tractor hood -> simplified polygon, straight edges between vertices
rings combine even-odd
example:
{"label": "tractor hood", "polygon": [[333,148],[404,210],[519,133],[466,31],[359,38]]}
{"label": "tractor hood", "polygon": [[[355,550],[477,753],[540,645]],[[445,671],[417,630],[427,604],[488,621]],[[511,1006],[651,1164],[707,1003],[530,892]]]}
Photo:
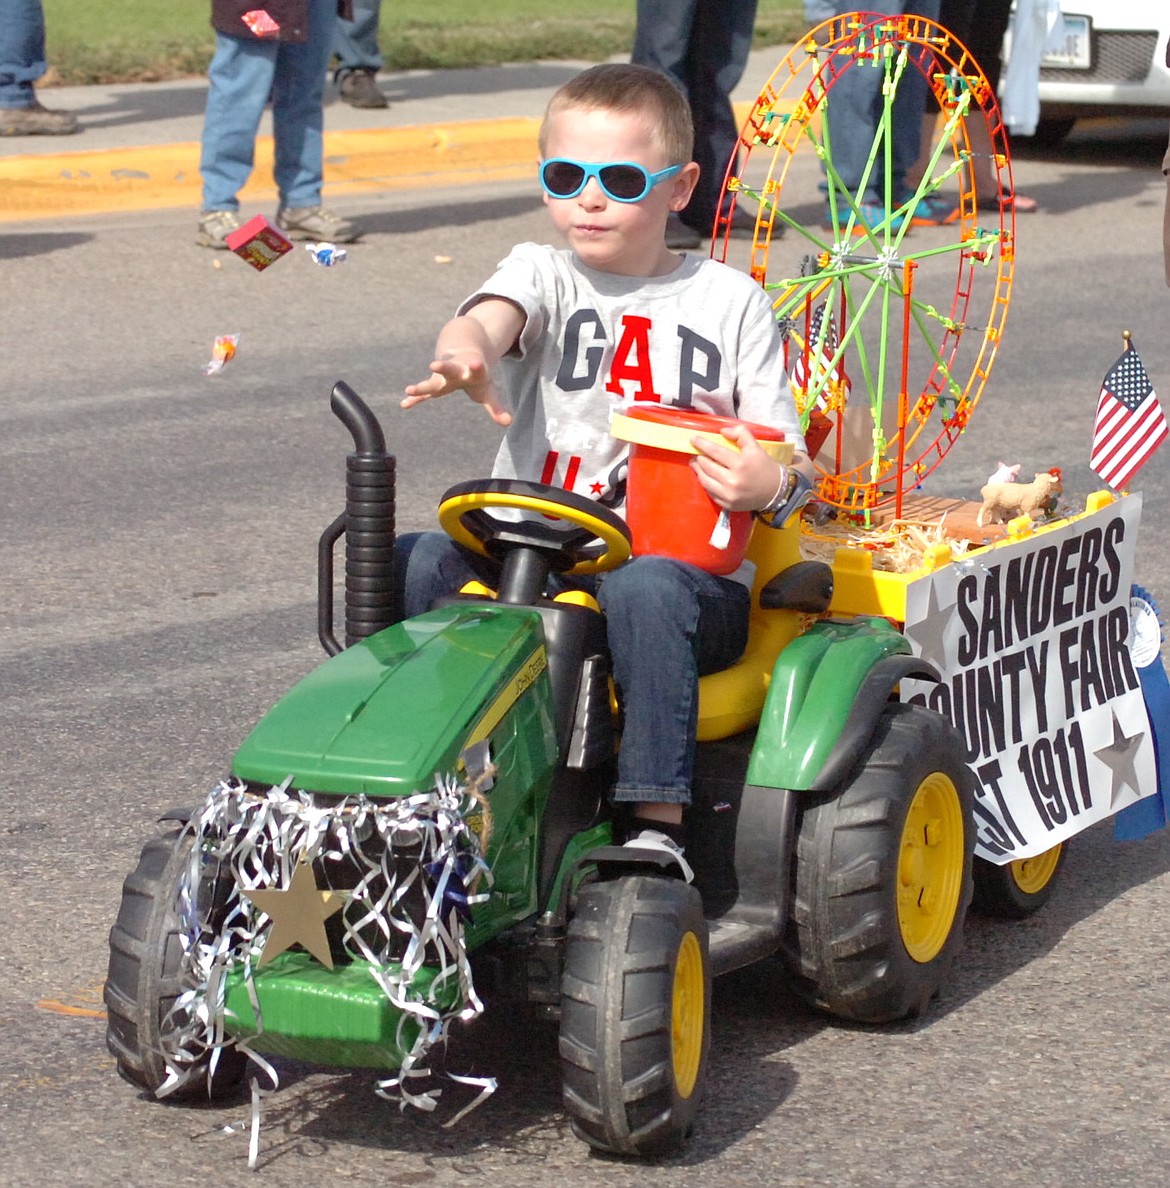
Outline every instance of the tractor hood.
{"label": "tractor hood", "polygon": [[440,608],[386,629],[342,651],[307,676],[267,713],[244,742],[233,760],[233,773],[241,779],[277,785],[290,777],[293,788],[349,795],[400,796],[431,787],[436,771],[452,771],[463,748],[488,736],[514,706],[548,720],[541,732],[555,749],[555,727],[547,678],[547,658],[539,614],[527,608],[462,603]]}

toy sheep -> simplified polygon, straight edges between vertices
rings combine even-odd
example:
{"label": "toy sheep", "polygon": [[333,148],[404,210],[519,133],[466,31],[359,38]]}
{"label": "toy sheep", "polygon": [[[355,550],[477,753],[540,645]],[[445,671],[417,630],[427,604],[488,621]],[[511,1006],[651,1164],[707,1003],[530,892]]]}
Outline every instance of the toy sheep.
{"label": "toy sheep", "polygon": [[985,514],[991,523],[1001,523],[1020,515],[1029,515],[1033,520],[1053,510],[1058,497],[1062,492],[1061,471],[1054,467],[1048,472],[1037,474],[1031,483],[1003,482],[988,483],[981,488],[982,505],[977,517],[977,525],[983,527]]}
{"label": "toy sheep", "polygon": [[1009,465],[1001,461],[999,461],[996,469],[988,478],[987,483],[1013,483],[1017,481],[1021,467],[1019,463]]}

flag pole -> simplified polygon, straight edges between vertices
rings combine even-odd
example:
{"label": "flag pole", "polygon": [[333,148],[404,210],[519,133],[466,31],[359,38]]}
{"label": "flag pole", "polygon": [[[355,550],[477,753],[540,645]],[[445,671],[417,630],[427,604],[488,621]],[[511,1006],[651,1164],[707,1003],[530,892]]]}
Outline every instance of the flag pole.
{"label": "flag pole", "polygon": [[[1123,355],[1132,349],[1131,331],[1123,328],[1122,332],[1123,344]],[[1115,489],[1123,496],[1128,494],[1127,484],[1123,484]]]}

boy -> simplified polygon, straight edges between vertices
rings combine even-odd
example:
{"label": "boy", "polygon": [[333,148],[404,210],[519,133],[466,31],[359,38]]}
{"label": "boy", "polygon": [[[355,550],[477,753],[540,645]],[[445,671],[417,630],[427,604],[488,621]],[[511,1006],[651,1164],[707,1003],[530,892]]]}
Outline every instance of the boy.
{"label": "boy", "polygon": [[[578,75],[552,97],[540,132],[541,182],[553,224],[569,243],[568,251],[522,243],[440,331],[429,378],[407,387],[403,408],[462,389],[506,430],[494,475],[561,484],[621,512],[627,446],[608,434],[610,414],[631,400],[654,401],[773,425],[803,452],[804,444],[784,373],[778,329],[764,291],[744,275],[709,259],[672,253],[665,245],[666,220],[687,205],[698,177],[688,104],[669,78],[640,66],[607,63]],[[688,879],[691,871],[681,857],[683,809],[690,799],[700,674],[726,667],[738,659],[746,643],[751,574],[741,570],[726,579],[664,557],[641,556],[590,583],[604,612],[625,721],[613,801],[634,818],[629,828],[638,843],[670,848]],[[781,521],[807,497],[813,470],[801,451],[791,469],[771,460],[743,425],[724,434],[738,449],[696,440],[695,473],[712,500],[730,511],[759,510]],[[488,566],[437,532],[402,539],[400,570],[406,615],[419,613]]]}

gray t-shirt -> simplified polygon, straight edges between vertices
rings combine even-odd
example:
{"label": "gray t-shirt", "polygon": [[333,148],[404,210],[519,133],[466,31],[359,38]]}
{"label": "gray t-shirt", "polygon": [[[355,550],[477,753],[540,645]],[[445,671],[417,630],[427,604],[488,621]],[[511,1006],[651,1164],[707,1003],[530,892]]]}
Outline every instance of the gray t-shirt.
{"label": "gray t-shirt", "polygon": [[499,384],[513,417],[496,458],[494,475],[556,484],[621,511],[624,504],[627,444],[609,435],[610,415],[636,401],[647,401],[761,423],[780,430],[802,452],[805,447],[783,365],[780,334],[766,292],[749,277],[719,262],[687,253],[667,276],[646,278],[599,272],[584,266],[571,251],[524,242],[500,263],[495,274],[459,308],[462,314],[485,297],[503,297],[521,308],[526,318],[516,348],[499,363]]}

